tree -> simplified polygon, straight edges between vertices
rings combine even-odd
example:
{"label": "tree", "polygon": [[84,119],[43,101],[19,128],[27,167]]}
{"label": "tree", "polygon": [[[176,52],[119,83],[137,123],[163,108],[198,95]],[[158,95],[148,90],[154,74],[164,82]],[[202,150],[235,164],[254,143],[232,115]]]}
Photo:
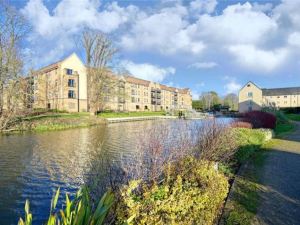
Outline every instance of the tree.
{"label": "tree", "polygon": [[200,110],[203,109],[203,102],[199,100],[193,100],[192,103],[192,108],[196,110]]}
{"label": "tree", "polygon": [[214,106],[220,104],[221,101],[218,95],[215,91],[210,91],[208,92],[203,92],[201,96],[200,95],[200,100],[202,103],[204,111],[205,110],[209,110],[213,109]]}
{"label": "tree", "polygon": [[228,94],[224,97],[223,104],[225,106],[229,106],[231,110],[237,111],[238,109],[238,96],[236,94],[232,93],[229,94]]}
{"label": "tree", "polygon": [[14,8],[10,6],[2,1],[0,1],[0,13],[1,17],[0,22],[0,130],[6,129],[9,124],[20,110],[22,98],[24,93],[23,84],[21,80],[21,75],[23,66],[22,49],[22,43],[29,28],[23,16]]}
{"label": "tree", "polygon": [[109,102],[109,98],[116,98],[123,93],[120,83],[121,81],[116,76],[112,74],[108,68],[110,63],[114,56],[117,51],[110,39],[103,34],[102,33],[90,30],[85,30],[82,35],[81,40],[81,44],[85,51],[86,63],[87,71],[88,93],[88,109],[92,114],[96,114],[98,110],[99,111],[105,110],[105,105]]}

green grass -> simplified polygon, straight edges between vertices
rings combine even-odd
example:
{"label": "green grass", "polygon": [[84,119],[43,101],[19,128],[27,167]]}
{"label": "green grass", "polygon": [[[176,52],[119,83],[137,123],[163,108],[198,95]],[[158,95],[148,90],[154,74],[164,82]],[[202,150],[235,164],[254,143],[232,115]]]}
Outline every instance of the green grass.
{"label": "green grass", "polygon": [[106,112],[100,113],[99,112],[98,117],[105,118],[118,118],[131,117],[135,117],[152,116],[164,116],[165,114],[165,112],[161,111],[157,112],[126,112],[128,113],[122,112]]}
{"label": "green grass", "polygon": [[300,114],[286,114],[287,117],[291,120],[296,121],[300,121]]}
{"label": "green grass", "polygon": [[85,112],[82,112],[78,113],[48,113],[35,116],[28,116],[22,119],[25,121],[32,121],[48,119],[63,118],[77,118],[88,117],[89,115],[90,114]]}
{"label": "green grass", "polygon": [[295,127],[294,124],[289,122],[290,123],[286,123],[282,124],[282,123],[276,125],[276,127],[274,131],[277,136],[288,133],[289,132],[293,131]]}

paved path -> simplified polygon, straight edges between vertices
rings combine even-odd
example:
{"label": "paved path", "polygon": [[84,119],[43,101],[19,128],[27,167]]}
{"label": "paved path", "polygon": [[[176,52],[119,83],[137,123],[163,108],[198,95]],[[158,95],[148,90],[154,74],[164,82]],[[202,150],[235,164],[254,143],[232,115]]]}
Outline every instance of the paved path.
{"label": "paved path", "polygon": [[261,184],[266,188],[260,193],[261,199],[261,204],[258,209],[257,217],[259,224],[290,225],[300,225],[300,123],[298,123],[295,131],[281,138],[282,140],[268,152],[268,156],[262,169],[263,169],[261,177]]}

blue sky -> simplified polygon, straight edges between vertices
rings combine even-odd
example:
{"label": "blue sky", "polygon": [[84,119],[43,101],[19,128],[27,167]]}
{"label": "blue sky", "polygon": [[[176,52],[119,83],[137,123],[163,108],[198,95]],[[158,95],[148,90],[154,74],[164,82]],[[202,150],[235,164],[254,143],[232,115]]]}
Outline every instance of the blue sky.
{"label": "blue sky", "polygon": [[24,15],[32,25],[32,31],[28,34],[25,52],[32,59],[29,64],[35,68],[54,62],[73,52],[83,55],[75,43],[83,28],[87,27],[101,31],[111,37],[119,51],[116,60],[118,67],[129,72],[135,76],[179,87],[189,87],[192,91],[195,99],[204,91],[215,90],[221,95],[232,92],[237,92],[240,87],[250,80],[262,87],[273,87],[300,86],[300,1],[296,0],[269,1],[265,0],[247,1],[227,0],[193,0],[189,1],[171,0],[156,0],[151,1],[141,0],[111,1],[89,0],[30,0],[28,1],[10,1]]}

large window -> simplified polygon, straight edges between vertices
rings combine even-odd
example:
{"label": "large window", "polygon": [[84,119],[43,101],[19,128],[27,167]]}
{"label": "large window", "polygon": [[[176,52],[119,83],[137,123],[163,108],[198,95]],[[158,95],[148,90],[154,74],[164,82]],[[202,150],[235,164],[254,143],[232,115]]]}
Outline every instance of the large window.
{"label": "large window", "polygon": [[73,70],[71,69],[66,69],[67,76],[68,75],[72,75],[73,74]]}
{"label": "large window", "polygon": [[75,98],[75,94],[74,90],[69,90],[68,93],[68,98]]}
{"label": "large window", "polygon": [[75,87],[75,80],[73,79],[68,79],[68,87]]}

